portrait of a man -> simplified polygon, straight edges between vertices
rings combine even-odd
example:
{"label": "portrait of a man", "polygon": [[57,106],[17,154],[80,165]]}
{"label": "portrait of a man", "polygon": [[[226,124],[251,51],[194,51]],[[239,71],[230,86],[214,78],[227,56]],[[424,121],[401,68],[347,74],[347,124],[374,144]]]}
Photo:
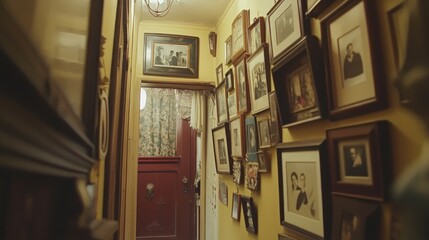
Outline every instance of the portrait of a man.
{"label": "portrait of a man", "polygon": [[363,64],[362,59],[360,53],[356,52],[352,43],[348,43],[346,49],[347,53],[344,60],[343,70],[344,74],[344,79],[346,80],[360,75],[363,74]]}
{"label": "portrait of a man", "polygon": [[350,145],[344,146],[345,175],[348,176],[355,176],[364,177],[369,176],[368,171],[365,145],[361,144],[357,144],[359,145]]}

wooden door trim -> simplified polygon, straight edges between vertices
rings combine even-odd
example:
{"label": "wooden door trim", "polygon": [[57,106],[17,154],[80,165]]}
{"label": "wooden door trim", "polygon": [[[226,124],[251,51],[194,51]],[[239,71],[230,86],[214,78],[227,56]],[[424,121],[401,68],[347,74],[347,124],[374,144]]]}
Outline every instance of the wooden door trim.
{"label": "wooden door trim", "polygon": [[181,157],[179,156],[173,156],[171,157],[138,157],[138,162],[139,164],[144,163],[176,163],[180,162]]}

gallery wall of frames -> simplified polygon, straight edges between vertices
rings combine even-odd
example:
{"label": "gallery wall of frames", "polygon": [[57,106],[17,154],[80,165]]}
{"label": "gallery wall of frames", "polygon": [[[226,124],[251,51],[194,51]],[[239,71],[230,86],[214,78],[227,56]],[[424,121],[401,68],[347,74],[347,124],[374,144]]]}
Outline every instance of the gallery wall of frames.
{"label": "gallery wall of frames", "polygon": [[[383,215],[382,204],[389,202],[388,191],[392,181],[390,129],[391,125],[388,119],[360,122],[325,129],[325,136],[321,139],[304,139],[299,141],[283,142],[282,130],[320,121],[336,122],[388,109],[387,83],[384,75],[376,7],[373,0],[358,0],[333,1],[325,0],[280,0],[275,2],[267,14],[250,19],[250,10],[242,9],[231,23],[231,35],[224,40],[218,38],[218,44],[225,44],[221,63],[215,69],[217,84],[215,96],[218,125],[212,129],[214,156],[217,173],[223,176],[230,176],[233,182],[250,190],[251,194],[232,193],[231,206],[231,218],[235,221],[244,221],[246,230],[251,234],[258,234],[258,209],[251,195],[261,190],[261,174],[278,174],[279,207],[280,223],[286,231],[277,234],[279,239],[348,239],[349,234],[360,239],[378,239],[380,232],[379,224]],[[397,37],[393,36],[395,61],[399,65],[403,60],[402,48]],[[228,205],[228,189],[223,181],[218,195],[224,205]],[[314,36],[311,21],[316,19],[322,36]],[[394,19],[402,7],[401,3],[387,14]],[[271,171],[271,160],[277,160],[277,173]],[[392,32],[401,27],[392,20]]]}

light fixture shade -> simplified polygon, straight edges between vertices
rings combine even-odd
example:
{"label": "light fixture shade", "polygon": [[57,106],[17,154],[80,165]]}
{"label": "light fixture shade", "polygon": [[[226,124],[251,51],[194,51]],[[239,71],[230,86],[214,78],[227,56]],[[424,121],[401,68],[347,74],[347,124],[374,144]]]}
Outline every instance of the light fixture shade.
{"label": "light fixture shade", "polygon": [[155,17],[162,17],[166,15],[167,15],[171,8],[172,4],[175,1],[173,0],[144,0],[144,2],[150,14]]}

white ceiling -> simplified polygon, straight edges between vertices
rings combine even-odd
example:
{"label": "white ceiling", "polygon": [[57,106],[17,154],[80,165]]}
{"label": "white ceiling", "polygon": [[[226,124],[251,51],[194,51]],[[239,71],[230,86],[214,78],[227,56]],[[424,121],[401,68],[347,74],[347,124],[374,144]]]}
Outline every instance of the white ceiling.
{"label": "white ceiling", "polygon": [[[179,0],[179,3],[175,0],[172,6],[170,12],[166,16],[162,17],[153,17],[148,11],[144,3],[142,4],[141,19],[144,21],[159,21],[177,23],[182,23],[205,26],[211,27],[215,27],[219,19],[222,15],[228,5],[232,0]],[[143,1],[145,0],[136,0],[139,1]]]}

